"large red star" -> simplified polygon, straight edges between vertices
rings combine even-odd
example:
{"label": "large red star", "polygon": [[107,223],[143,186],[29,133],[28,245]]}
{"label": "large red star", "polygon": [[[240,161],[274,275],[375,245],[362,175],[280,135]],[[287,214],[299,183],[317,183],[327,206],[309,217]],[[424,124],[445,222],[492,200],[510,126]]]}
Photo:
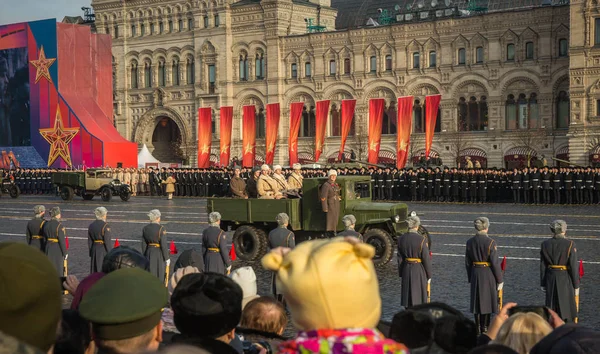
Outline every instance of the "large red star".
{"label": "large red star", "polygon": [[52,80],[49,71],[50,66],[56,61],[56,58],[52,58],[48,59],[46,58],[43,46],[41,46],[38,59],[36,60],[31,60],[30,63],[37,69],[35,83],[37,84],[41,78],[46,78],[52,84]]}
{"label": "large red star", "polygon": [[69,167],[72,166],[70,151],[68,145],[75,136],[79,132],[79,128],[64,128],[61,115],[60,109],[58,106],[57,109],[56,116],[53,128],[49,128],[39,129],[39,131],[42,136],[50,145],[50,150],[48,160],[48,168],[61,156],[65,162]]}

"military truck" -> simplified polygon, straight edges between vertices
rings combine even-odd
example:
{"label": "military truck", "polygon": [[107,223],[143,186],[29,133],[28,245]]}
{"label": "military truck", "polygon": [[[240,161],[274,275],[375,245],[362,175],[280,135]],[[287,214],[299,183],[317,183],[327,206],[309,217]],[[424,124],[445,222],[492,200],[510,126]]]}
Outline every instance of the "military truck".
{"label": "military truck", "polygon": [[[207,212],[218,211],[222,216],[221,227],[226,230],[230,227],[234,231],[233,242],[237,256],[242,260],[253,261],[260,259],[268,250],[268,232],[277,226],[275,219],[278,213],[285,212],[290,216],[289,228],[295,233],[297,242],[312,239],[326,237],[326,216],[323,212],[319,195],[320,188],[328,178],[307,178],[303,180],[302,198],[290,199],[245,199],[223,198],[207,198]],[[407,205],[403,203],[387,203],[371,202],[371,182],[369,176],[339,176],[336,181],[341,187],[340,216],[336,230],[343,231],[342,217],[347,214],[353,214],[357,219],[356,230],[362,234],[365,242],[374,246],[377,251],[373,261],[377,266],[387,264],[393,256],[395,242],[399,236],[407,231],[406,219],[408,214]],[[429,239],[429,235],[424,227],[418,231]]]}
{"label": "military truck", "polygon": [[109,202],[113,196],[118,196],[124,201],[128,201],[132,193],[128,184],[122,184],[119,180],[112,178],[112,172],[108,169],[88,169],[84,172],[64,171],[52,173],[52,183],[59,188],[61,198],[66,201],[73,199],[74,195],[81,196],[85,200],[91,200],[98,194],[104,202]]}
{"label": "military truck", "polygon": [[4,175],[4,171],[0,170],[0,196],[5,193],[9,194],[12,198],[18,198],[21,192],[18,186],[15,184],[14,179],[12,176],[6,176]]}

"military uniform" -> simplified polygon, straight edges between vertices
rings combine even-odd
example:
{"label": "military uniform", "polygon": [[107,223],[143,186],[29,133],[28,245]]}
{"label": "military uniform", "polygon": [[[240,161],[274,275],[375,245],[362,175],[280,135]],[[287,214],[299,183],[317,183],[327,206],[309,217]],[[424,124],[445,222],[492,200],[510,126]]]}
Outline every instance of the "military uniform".
{"label": "military uniform", "polygon": [[348,229],[338,233],[337,234],[336,236],[344,237],[349,236],[356,237],[362,240],[362,235],[358,232],[354,230],[350,229]]}
{"label": "military uniform", "polygon": [[106,254],[112,249],[111,240],[111,230],[109,224],[102,220],[97,220],[90,224],[88,231],[88,239],[89,255],[91,259],[90,273],[101,272],[103,260]]}
{"label": "military uniform", "polygon": [[294,172],[288,177],[288,178],[287,182],[290,189],[295,190],[301,190],[302,188],[303,182],[303,178],[301,174]]}
{"label": "military uniform", "polygon": [[233,198],[247,198],[248,196],[246,190],[246,184],[244,180],[240,177],[235,177],[235,176],[231,179],[230,186],[230,190]]}
{"label": "military uniform", "polygon": [[564,181],[563,184],[565,192],[566,204],[572,204],[573,202],[573,180],[574,176],[572,172],[568,170],[564,173],[563,178]]}
{"label": "military uniform", "polygon": [[147,225],[143,228],[142,239],[142,252],[149,262],[149,271],[159,279],[159,280],[164,281],[165,277],[165,263],[169,258],[169,251],[167,245],[166,229],[161,225],[157,223],[152,223]]}
{"label": "military uniform", "polygon": [[515,172],[512,176],[512,181],[513,199],[513,203],[520,203],[520,191],[522,188],[521,184],[522,184],[521,174],[519,172]]}
{"label": "military uniform", "polygon": [[543,198],[543,203],[546,204],[550,204],[550,194],[551,186],[552,174],[546,171],[544,171],[541,175],[542,184]]}
{"label": "military uniform", "polygon": [[585,184],[584,200],[586,204],[592,204],[594,200],[593,194],[594,186],[594,176],[593,172],[589,171],[587,171],[584,175],[584,186]]}
{"label": "military uniform", "polygon": [[228,251],[225,232],[217,226],[211,226],[203,231],[202,242],[202,252],[205,264],[205,272],[213,272],[223,274],[227,274],[227,269],[231,264],[231,262]]}
{"label": "military uniform", "polygon": [[247,186],[248,196],[251,198],[258,198],[257,181],[254,177],[250,177],[247,182]]}
{"label": "military uniform", "polygon": [[65,239],[66,235],[66,229],[58,219],[52,219],[44,224],[43,231],[43,235],[44,237],[43,242],[45,245],[45,253],[52,263],[60,276],[64,275],[64,259],[67,254]]}
{"label": "military uniform", "polygon": [[257,186],[258,194],[259,198],[264,199],[275,199],[276,196],[282,194],[278,192],[279,189],[276,181],[271,177],[267,175],[261,174],[257,182]]}
{"label": "military uniform", "polygon": [[526,171],[524,171],[522,175],[522,177],[523,199],[525,204],[529,204],[530,203],[531,189],[531,180],[530,173]]}
{"label": "military uniform", "polygon": [[537,205],[538,204],[540,203],[540,191],[541,185],[540,183],[541,175],[539,171],[533,171],[530,176],[531,178],[531,183],[533,199],[533,203]]}
{"label": "military uniform", "polygon": [[41,250],[43,253],[45,250],[45,246],[43,232],[43,228],[46,221],[42,218],[36,217],[28,222],[26,229],[26,238],[29,245]]}
{"label": "military uniform", "polygon": [[561,172],[557,172],[553,174],[552,186],[554,197],[554,204],[561,204],[561,191],[563,184],[563,175]]}
{"label": "military uniform", "polygon": [[326,181],[322,186],[320,190],[320,198],[323,212],[327,213],[326,214],[326,231],[336,232],[339,217],[340,209],[340,188],[338,184],[334,182]]}
{"label": "military uniform", "polygon": [[408,232],[398,238],[398,252],[399,274],[402,279],[401,294],[401,305],[405,307],[411,307],[427,302],[427,282],[431,277],[432,270],[427,239],[418,233],[412,232]]}
{"label": "military uniform", "polygon": [[[274,229],[270,232],[268,236],[269,248],[272,249],[279,247],[284,247],[293,249],[295,246],[295,237],[294,233],[285,227],[280,226]],[[280,294],[277,292],[276,279],[276,272],[272,272],[271,283],[271,287],[273,295],[277,297]]]}
{"label": "military uniform", "polygon": [[575,191],[576,203],[581,205],[584,201],[583,194],[584,185],[583,183],[584,175],[581,171],[577,171],[574,178],[575,182],[575,188],[574,186]]}

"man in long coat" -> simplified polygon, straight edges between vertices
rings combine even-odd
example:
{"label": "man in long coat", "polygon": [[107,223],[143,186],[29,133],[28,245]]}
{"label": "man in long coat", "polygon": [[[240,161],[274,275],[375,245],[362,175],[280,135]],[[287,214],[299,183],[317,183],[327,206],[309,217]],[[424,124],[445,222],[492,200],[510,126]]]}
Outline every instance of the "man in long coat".
{"label": "man in long coat", "polygon": [[301,166],[299,163],[295,163],[294,165],[293,163],[293,171],[288,178],[287,183],[288,183],[289,189],[301,191],[303,184],[303,177],[301,173]]}
{"label": "man in long coat", "polygon": [[159,280],[164,281],[165,279],[165,267],[170,264],[169,253],[167,242],[166,229],[160,224],[161,218],[161,214],[159,210],[155,209],[149,212],[148,216],[151,223],[147,225],[143,228],[142,241],[142,252],[149,262],[149,270],[153,275],[157,276]]}
{"label": "man in long coat", "polygon": [[563,320],[573,322],[577,314],[576,306],[574,297],[579,294],[579,288],[580,282],[577,264],[577,250],[574,241],[565,238],[567,226],[566,222],[562,220],[555,220],[550,225],[553,234],[552,238],[543,242],[541,246],[541,255],[540,270],[542,291],[546,292],[546,306],[555,311]]}
{"label": "man in long coat", "polygon": [[465,264],[469,283],[471,284],[470,310],[474,315],[476,325],[480,333],[486,333],[490,322],[491,314],[498,312],[498,297],[497,291],[501,290],[503,286],[503,277],[498,259],[496,242],[487,235],[489,227],[489,219],[485,217],[479,217],[473,222],[476,230],[476,235],[467,241],[466,248]]}
{"label": "man in long coat", "polygon": [[59,207],[55,207],[50,210],[51,220],[45,223],[43,229],[43,234],[46,254],[61,277],[64,273],[64,262],[68,257],[65,240],[66,234],[66,229],[60,221],[61,217],[61,212]]}
{"label": "man in long coat", "polygon": [[[269,248],[274,249],[278,247],[283,247],[292,249],[295,248],[295,237],[294,232],[288,229],[289,221],[289,216],[285,213],[279,213],[276,218],[276,220],[278,227],[269,232],[268,238]],[[271,287],[273,295],[281,302],[283,302],[283,298],[282,294],[278,293],[276,285],[276,273],[272,272]]]}
{"label": "man in long coat", "polygon": [[239,175],[241,174],[241,170],[239,166],[234,166],[234,176],[230,182],[230,190],[233,198],[244,199],[248,199],[248,194],[246,190],[246,183],[243,178]]}
{"label": "man in long coat", "polygon": [[225,232],[220,227],[221,215],[217,212],[211,212],[209,215],[209,227],[203,231],[202,240],[202,252],[205,264],[205,272],[213,272],[223,274],[228,274],[231,270],[231,261],[228,251]]}
{"label": "man in long coat", "polygon": [[270,175],[270,167],[264,163],[261,167],[261,174],[257,182],[258,197],[262,199],[282,199],[282,194],[279,190],[278,184]]}
{"label": "man in long coat", "polygon": [[42,205],[36,205],[34,208],[34,218],[28,222],[26,229],[26,238],[29,245],[41,250],[43,252],[45,251],[45,247],[43,235],[43,227],[46,222],[44,218],[45,212],[45,207]]}
{"label": "man in long coat", "polygon": [[104,258],[107,253],[112,249],[111,240],[111,231],[110,227],[106,221],[107,215],[107,209],[103,207],[99,207],[94,210],[94,212],[96,219],[93,223],[91,223],[88,229],[88,239],[89,255],[91,259],[90,273],[101,272]]}
{"label": "man in long coat", "polygon": [[337,173],[334,169],[328,171],[328,181],[323,184],[320,190],[320,198],[323,212],[326,214],[326,231],[334,237],[336,233],[340,210],[340,186],[336,183]]}
{"label": "man in long coat", "polygon": [[431,280],[432,270],[427,239],[418,233],[418,229],[420,225],[420,220],[418,216],[409,216],[407,220],[409,231],[398,239],[398,254],[399,274],[402,279],[401,296],[401,305],[408,308],[414,306],[427,302],[427,285]]}

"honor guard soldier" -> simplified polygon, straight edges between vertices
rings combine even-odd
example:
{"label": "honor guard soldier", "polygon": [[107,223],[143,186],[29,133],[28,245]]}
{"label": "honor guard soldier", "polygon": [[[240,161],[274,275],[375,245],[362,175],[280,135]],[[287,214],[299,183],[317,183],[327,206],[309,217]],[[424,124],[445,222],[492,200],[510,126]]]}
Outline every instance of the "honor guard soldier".
{"label": "honor guard soldier", "polygon": [[99,207],[94,210],[94,212],[96,219],[88,228],[88,239],[89,255],[91,259],[90,273],[101,272],[102,270],[102,266],[105,255],[112,249],[111,240],[111,231],[110,227],[106,221],[107,217],[107,209],[103,207]]}
{"label": "honor guard soldier", "polygon": [[543,203],[546,204],[550,204],[550,194],[551,186],[552,174],[549,172],[547,167],[544,167],[544,168],[541,174],[542,187],[543,195]]}
{"label": "honor guard soldier", "polygon": [[515,168],[511,177],[512,178],[513,204],[520,203],[520,195],[522,187],[522,176],[520,172]]}
{"label": "honor guard soldier", "polygon": [[241,170],[239,166],[234,166],[234,176],[231,180],[230,185],[230,191],[233,198],[244,199],[248,199],[248,195],[246,189],[246,183],[240,175],[241,174]]}
{"label": "honor guard soldier", "polygon": [[362,236],[359,232],[355,231],[355,229],[356,219],[354,215],[345,215],[342,219],[343,225],[344,223],[345,230],[337,234],[337,236],[351,236],[356,237],[361,240],[362,240]]}
{"label": "honor guard soldier", "polygon": [[418,173],[417,172],[419,183],[419,193],[420,201],[424,201],[426,200],[427,180],[427,176],[423,168],[421,167],[420,166]]}
{"label": "honor guard soldier", "polygon": [[594,175],[594,181],[596,197],[597,203],[600,204],[600,168],[595,168],[596,171]]}
{"label": "honor guard soldier", "polygon": [[408,177],[410,185],[410,189],[411,201],[417,201],[417,192],[418,178],[419,180],[418,174],[411,169],[409,169],[409,172]]}
{"label": "honor guard soldier", "polygon": [[537,205],[540,203],[540,195],[541,181],[540,183],[541,175],[539,171],[538,171],[536,167],[533,167],[530,175],[531,179],[531,183],[533,199],[533,203]]}
{"label": "honor guard soldier", "polygon": [[574,185],[576,203],[581,205],[584,201],[583,195],[584,185],[583,181],[584,179],[584,175],[583,171],[579,168],[577,168],[576,171],[574,179],[575,181],[575,187]]}
{"label": "honor guard soldier", "polygon": [[446,166],[444,166],[444,171],[442,177],[443,181],[443,196],[442,201],[449,202],[451,199],[452,176],[453,175],[449,172],[449,168]]}
{"label": "honor guard soldier", "polygon": [[320,199],[322,207],[322,211],[326,214],[326,230],[330,236],[335,236],[336,234],[340,210],[340,186],[335,182],[337,177],[337,171],[332,169],[328,173],[328,181],[323,184],[320,190]]}
{"label": "honor guard soldier", "polygon": [[[274,249],[278,247],[283,247],[292,249],[295,248],[295,236],[293,232],[288,229],[289,221],[289,216],[285,213],[279,213],[276,218],[276,220],[278,227],[274,229],[270,232],[268,236],[269,248]],[[283,301],[283,296],[277,292],[275,277],[276,279],[276,273],[273,271],[271,281],[271,287],[273,295],[281,302]]]}
{"label": "honor guard soldier", "polygon": [[434,193],[435,201],[438,202],[442,201],[442,181],[443,177],[439,167],[435,167],[434,180]]}
{"label": "honor guard soldier", "polygon": [[560,173],[557,168],[553,169],[552,180],[552,186],[554,197],[554,204],[561,204],[561,189],[563,188],[564,182],[564,175],[562,172],[562,167]]}
{"label": "honor guard soldier", "polygon": [[209,227],[203,231],[202,242],[202,251],[205,264],[205,272],[213,272],[221,274],[229,274],[231,270],[231,261],[227,247],[226,236],[225,232],[220,228],[221,214],[217,212],[211,212],[209,215]]}
{"label": "honor guard soldier", "polygon": [[469,171],[471,170],[462,170],[461,173],[461,200],[464,204],[468,202],[468,196],[470,188],[470,176]]}
{"label": "honor guard soldier", "polygon": [[399,274],[402,279],[401,294],[401,305],[407,308],[415,306],[427,302],[427,286],[431,281],[431,275],[432,271],[429,250],[426,238],[418,233],[418,229],[420,225],[420,220],[418,216],[410,216],[406,219],[409,231],[398,238],[398,254]]}
{"label": "honor guard soldier", "polygon": [[461,175],[455,167],[452,171],[451,177],[452,189],[452,194],[451,201],[454,202],[459,202],[460,200],[460,195],[461,179]]}
{"label": "honor guard soldier", "polygon": [[65,240],[66,234],[66,229],[61,222],[61,211],[59,207],[53,207],[50,212],[51,220],[45,223],[43,230],[45,249],[45,253],[49,258],[60,276],[64,275],[64,262],[68,257]]}
{"label": "honor guard soldier", "polygon": [[386,167],[384,175],[383,173],[384,183],[384,200],[392,200],[393,196],[393,191],[392,193],[393,187],[393,177],[391,173],[389,168],[387,168]]}
{"label": "honor guard soldier", "polygon": [[487,177],[483,170],[479,170],[478,181],[478,189],[479,203],[483,203],[487,202]]}
{"label": "honor guard soldier", "polygon": [[479,333],[485,333],[490,323],[491,314],[498,312],[498,296],[497,292],[503,288],[503,282],[500,264],[498,260],[496,243],[487,235],[489,227],[489,219],[485,217],[479,217],[474,221],[474,225],[477,232],[476,235],[467,241],[466,248],[465,264],[469,283],[471,284],[470,299],[470,310],[474,315],[476,326]]}
{"label": "honor guard soldier", "polygon": [[165,227],[160,224],[161,218],[161,214],[159,210],[155,209],[149,212],[148,215],[151,223],[147,225],[143,228],[142,241],[142,252],[149,262],[149,271],[161,281],[165,281],[165,267],[170,264],[169,253],[167,245],[167,239]]}
{"label": "honor guard soldier", "polygon": [[475,169],[470,169],[469,172],[469,188],[470,202],[473,203],[477,203],[478,182],[478,177],[475,173]]}
{"label": "honor guard soldier", "polygon": [[575,300],[575,296],[579,296],[579,290],[580,282],[577,264],[578,258],[575,243],[565,237],[567,226],[566,222],[562,220],[555,220],[550,224],[550,228],[553,234],[552,238],[543,242],[541,246],[541,261],[540,265],[542,290],[546,295],[546,300],[545,305],[556,312],[564,321],[573,322],[577,315],[577,310]]}
{"label": "honor guard soldier", "polygon": [[522,182],[523,196],[523,200],[525,204],[530,204],[531,188],[531,180],[530,173],[528,170],[528,168],[524,168],[522,174]]}
{"label": "honor guard soldier", "polygon": [[45,207],[42,205],[36,205],[34,208],[34,218],[28,222],[26,230],[26,238],[29,245],[34,247],[44,252],[45,250],[44,245],[43,228],[46,221],[44,218],[45,212]]}
{"label": "honor guard soldier", "polygon": [[572,204],[573,202],[573,189],[574,175],[570,169],[566,169],[563,175],[563,184],[565,193],[566,203],[567,204]]}
{"label": "honor guard soldier", "polygon": [[384,192],[385,179],[385,175],[382,169],[378,169],[376,184],[377,182],[377,200],[383,200],[385,199]]}
{"label": "honor guard soldier", "polygon": [[427,201],[433,201],[434,189],[434,183],[435,175],[431,168],[427,167],[426,173],[427,183],[427,192],[426,190],[427,196]]}
{"label": "honor guard soldier", "polygon": [[584,198],[585,204],[592,204],[594,200],[593,194],[594,186],[594,175],[589,166],[588,166],[584,175],[584,183],[585,187]]}

